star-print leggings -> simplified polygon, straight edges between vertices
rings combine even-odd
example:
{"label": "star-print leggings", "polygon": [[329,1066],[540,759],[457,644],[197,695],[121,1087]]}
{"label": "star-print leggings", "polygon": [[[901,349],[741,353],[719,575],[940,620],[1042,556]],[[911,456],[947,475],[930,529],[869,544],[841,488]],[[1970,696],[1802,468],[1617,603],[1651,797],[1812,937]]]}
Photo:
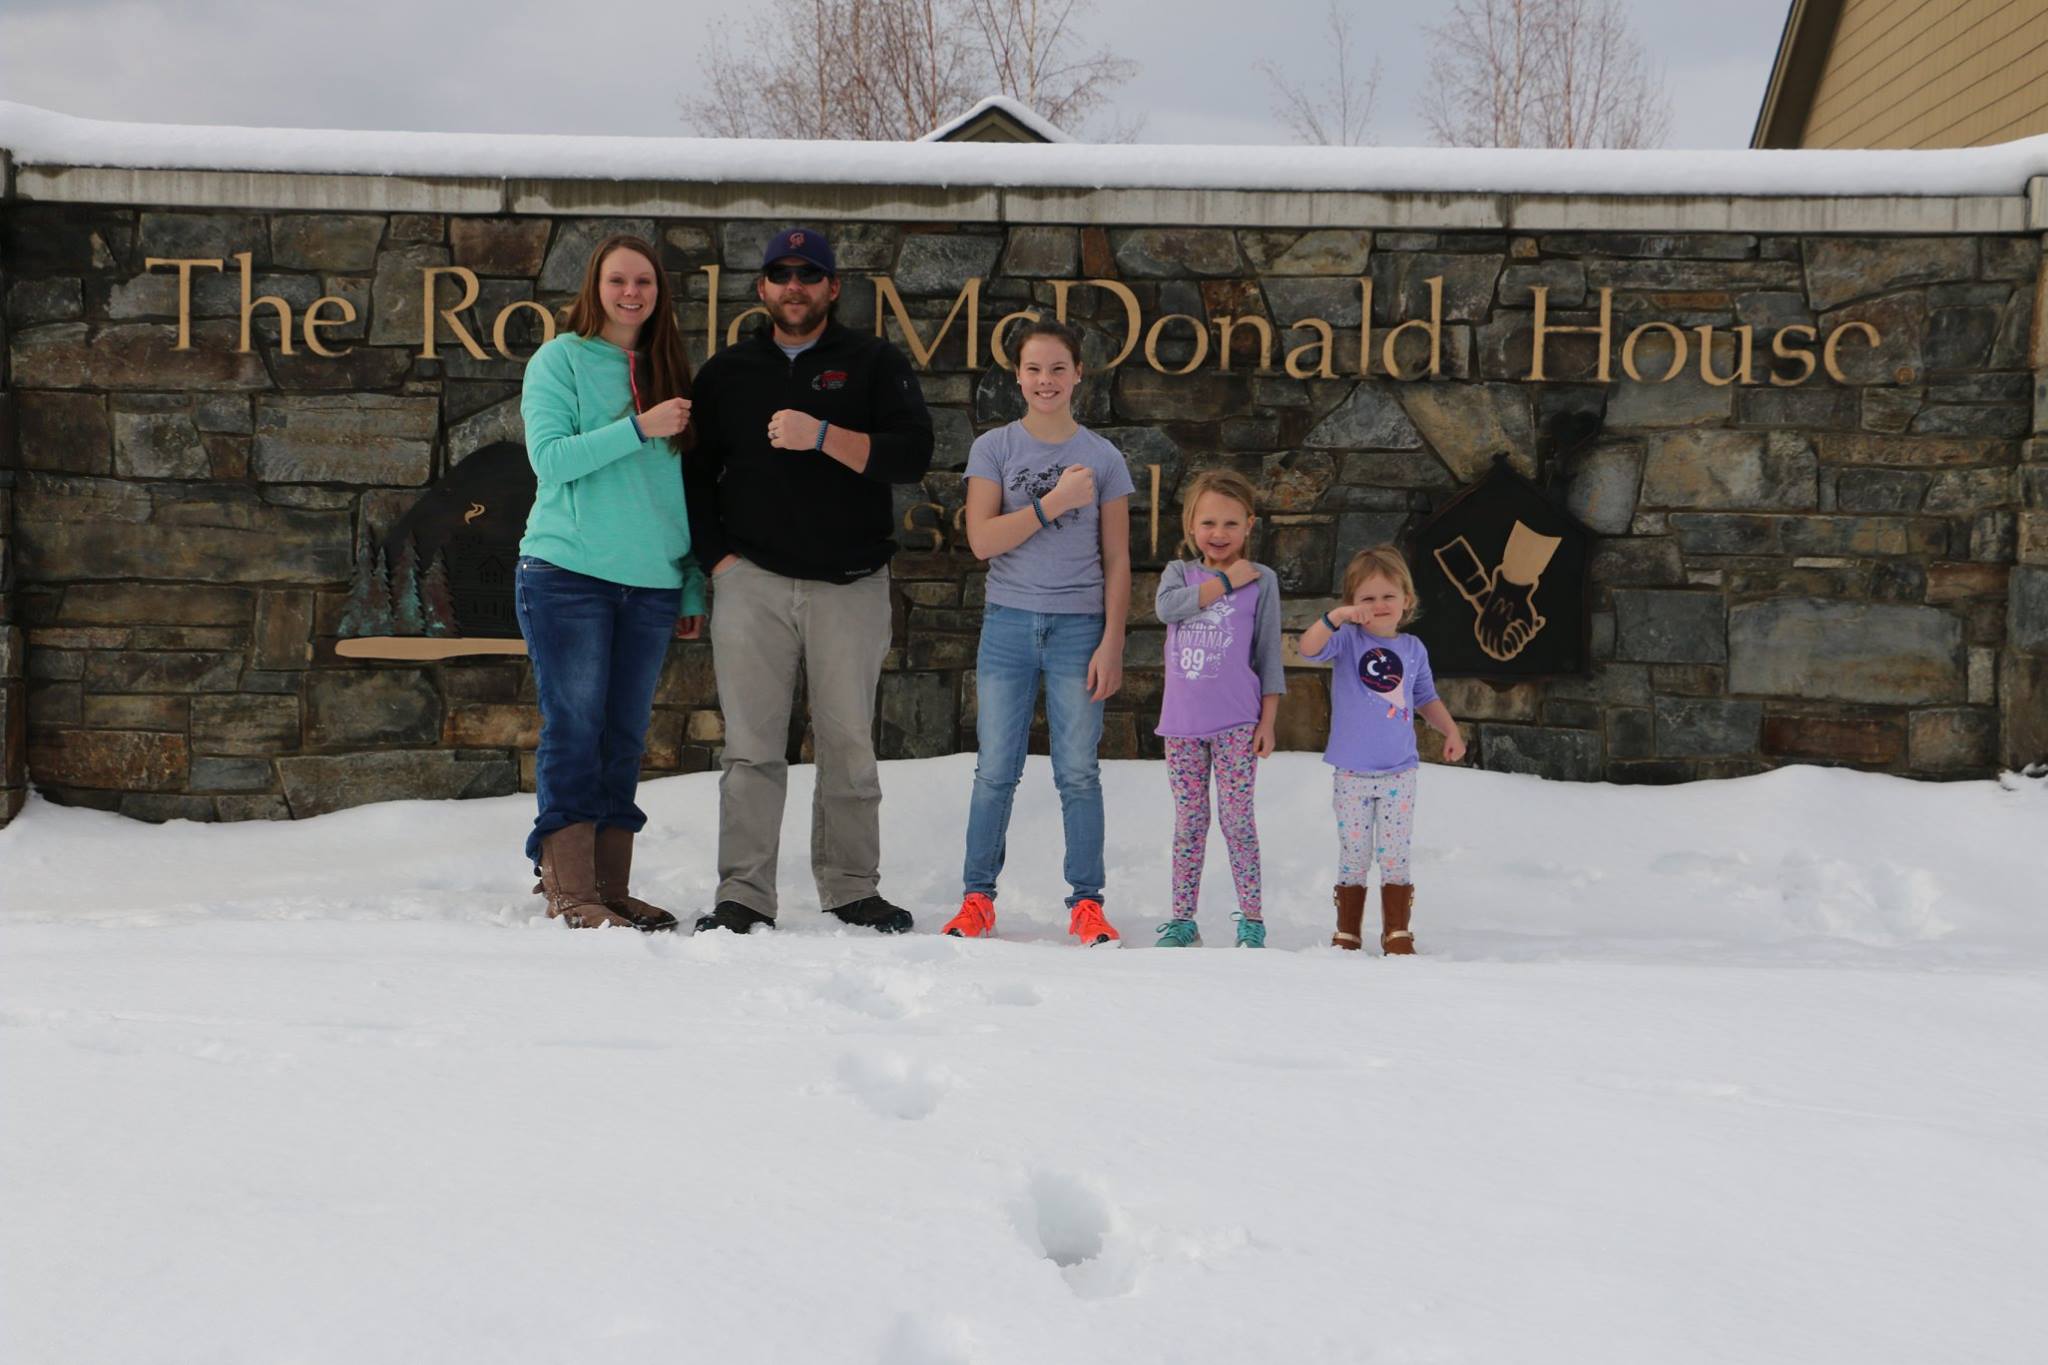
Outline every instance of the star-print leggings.
{"label": "star-print leggings", "polygon": [[1176,808],[1171,891],[1172,912],[1176,919],[1192,919],[1196,914],[1210,815],[1209,776],[1214,768],[1218,819],[1225,839],[1240,910],[1249,921],[1262,919],[1260,860],[1253,796],[1256,767],[1253,724],[1244,724],[1206,738],[1166,737],[1164,742],[1168,777]]}
{"label": "star-print leggings", "polygon": [[1339,885],[1367,885],[1374,861],[1380,865],[1382,884],[1410,885],[1410,849],[1417,769],[1411,768],[1397,772],[1363,773],[1340,769],[1335,772],[1334,806],[1340,842]]}

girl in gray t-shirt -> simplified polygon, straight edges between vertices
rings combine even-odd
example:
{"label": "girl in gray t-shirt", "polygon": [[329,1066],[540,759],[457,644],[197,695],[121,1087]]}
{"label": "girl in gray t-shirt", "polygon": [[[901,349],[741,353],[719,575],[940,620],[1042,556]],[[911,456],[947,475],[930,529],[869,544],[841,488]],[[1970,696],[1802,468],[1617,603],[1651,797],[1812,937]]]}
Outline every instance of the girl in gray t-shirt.
{"label": "girl in gray t-shirt", "polygon": [[963,904],[943,932],[962,937],[984,937],[994,930],[994,905],[1014,793],[1024,767],[1036,695],[1043,681],[1051,760],[1063,816],[1069,933],[1086,945],[1121,942],[1103,913],[1104,817],[1098,762],[1104,703],[1119,687],[1130,586],[1128,502],[1133,486],[1121,453],[1073,419],[1071,399],[1081,373],[1079,334],[1064,324],[1040,319],[1018,328],[1017,379],[1028,409],[1024,417],[975,440],[966,471],[965,517],[970,547],[989,567],[976,674],[978,759],[968,817]]}

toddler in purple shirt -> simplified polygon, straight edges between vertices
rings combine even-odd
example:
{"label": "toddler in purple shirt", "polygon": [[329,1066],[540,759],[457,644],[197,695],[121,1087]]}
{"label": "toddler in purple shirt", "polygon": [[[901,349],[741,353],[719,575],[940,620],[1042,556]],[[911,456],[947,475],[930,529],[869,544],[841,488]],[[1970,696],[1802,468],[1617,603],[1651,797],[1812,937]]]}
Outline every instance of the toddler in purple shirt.
{"label": "toddler in purple shirt", "polygon": [[1325,758],[1336,770],[1334,803],[1340,841],[1339,873],[1334,893],[1338,925],[1332,943],[1344,949],[1360,949],[1367,880],[1375,861],[1380,866],[1383,928],[1380,943],[1383,954],[1403,955],[1415,952],[1410,923],[1413,893],[1409,856],[1418,760],[1413,720],[1418,716],[1444,736],[1443,757],[1454,764],[1466,750],[1459,728],[1435,690],[1425,644],[1399,628],[1413,618],[1417,598],[1411,574],[1398,549],[1387,544],[1358,552],[1346,568],[1343,603],[1304,630],[1298,643],[1303,658],[1333,663],[1331,728]]}

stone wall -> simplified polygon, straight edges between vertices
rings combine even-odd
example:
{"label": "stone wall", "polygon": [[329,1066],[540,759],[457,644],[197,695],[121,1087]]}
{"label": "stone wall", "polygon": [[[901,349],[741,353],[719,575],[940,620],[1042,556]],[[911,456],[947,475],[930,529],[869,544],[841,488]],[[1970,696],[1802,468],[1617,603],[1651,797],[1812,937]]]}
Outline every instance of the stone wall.
{"label": "stone wall", "polygon": [[[18,811],[26,798],[27,776],[26,708],[24,683],[25,643],[14,609],[15,566],[12,530],[16,475],[16,442],[13,429],[13,405],[8,382],[8,311],[0,307],[0,824],[5,824]],[[4,152],[0,152],[0,206],[4,206],[11,189],[11,162]],[[0,299],[6,298],[10,265],[5,251],[0,249]]]}
{"label": "stone wall", "polygon": [[[981,571],[951,527],[972,435],[1018,413],[1014,384],[986,358],[992,319],[1054,298],[1053,280],[1120,280],[1145,315],[1324,317],[1338,329],[1334,379],[1258,373],[1254,334],[1236,332],[1231,369],[1164,375],[1139,358],[1087,378],[1077,403],[1138,470],[1135,578],[1125,691],[1112,703],[1105,754],[1153,755],[1163,633],[1149,609],[1158,565],[1178,541],[1175,490],[1192,469],[1231,464],[1260,488],[1258,553],[1284,582],[1289,638],[1328,605],[1350,551],[1400,534],[1506,451],[1596,531],[1591,675],[1498,688],[1466,679],[1443,686],[1482,766],[1568,778],[1663,782],[1819,761],[1927,776],[1976,776],[2048,754],[2048,468],[2029,436],[2048,427],[2048,379],[2030,368],[2040,243],[2025,233],[1855,239],[1747,233],[1286,230],[863,222],[837,225],[846,323],[873,326],[876,273],[890,276],[928,344],[969,277],[986,277],[977,365],[956,322],[924,374],[939,436],[934,473],[903,496],[895,642],[882,683],[879,743],[888,757],[971,749]],[[50,797],[158,820],[303,816],[382,797],[503,794],[529,782],[537,722],[522,661],[371,664],[336,658],[333,639],[359,531],[388,527],[435,477],[490,441],[518,436],[518,361],[471,358],[443,331],[438,359],[419,358],[422,268],[461,264],[482,280],[468,330],[482,339],[510,301],[563,302],[593,241],[617,228],[656,240],[682,294],[684,331],[701,359],[715,264],[721,325],[751,303],[751,272],[775,221],[172,210],[5,202],[4,344],[21,470],[12,493],[17,579],[0,667],[0,714],[25,731],[32,779]],[[1779,328],[1872,322],[1883,346],[1843,351],[1844,383],[1713,385],[1692,369],[1669,383],[1596,382],[1593,347],[1567,337],[1549,345],[1549,383],[1528,383],[1535,285],[1548,286],[1552,324],[1592,325],[1598,289],[1613,289],[1616,338],[1647,319],[1718,328],[1713,363],[1728,372],[1736,324],[1754,325],[1762,358]],[[647,765],[652,774],[710,768],[723,737],[706,645],[676,645],[660,685]],[[1444,278],[1444,373],[1434,381],[1358,380],[1361,275],[1372,280],[1378,324],[1428,314],[1427,279]],[[344,358],[282,353],[271,308],[256,310],[254,350],[239,354],[241,251],[256,289],[302,312],[321,295],[350,299],[356,320],[327,334]],[[1329,713],[1325,673],[1298,666],[1281,714],[1284,745],[1319,749]],[[1123,343],[1124,303],[1109,290],[1081,285],[1070,298],[1098,367]],[[192,349],[175,351],[178,280],[145,257],[222,257],[230,271],[194,275]],[[1194,327],[1176,324],[1155,348],[1168,369],[1193,358]],[[1150,465],[1163,486],[1156,553],[1150,532]],[[1558,436],[1598,421],[1599,439],[1566,451]]]}

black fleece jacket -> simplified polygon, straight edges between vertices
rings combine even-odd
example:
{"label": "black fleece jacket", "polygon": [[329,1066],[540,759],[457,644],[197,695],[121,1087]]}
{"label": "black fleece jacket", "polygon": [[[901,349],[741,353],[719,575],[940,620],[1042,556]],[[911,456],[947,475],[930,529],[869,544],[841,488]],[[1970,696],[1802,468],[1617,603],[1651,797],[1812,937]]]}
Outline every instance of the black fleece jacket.
{"label": "black fleece jacket", "polygon": [[[698,438],[684,469],[693,554],[707,573],[729,552],[788,577],[846,584],[886,565],[895,548],[892,484],[918,481],[930,467],[934,435],[919,383],[907,359],[890,342],[829,322],[815,345],[791,360],[775,345],[768,327],[707,359],[694,380],[692,420]],[[871,451],[865,471],[856,472],[820,451],[790,451],[772,447],[765,432],[771,414],[788,407],[870,437]]]}

